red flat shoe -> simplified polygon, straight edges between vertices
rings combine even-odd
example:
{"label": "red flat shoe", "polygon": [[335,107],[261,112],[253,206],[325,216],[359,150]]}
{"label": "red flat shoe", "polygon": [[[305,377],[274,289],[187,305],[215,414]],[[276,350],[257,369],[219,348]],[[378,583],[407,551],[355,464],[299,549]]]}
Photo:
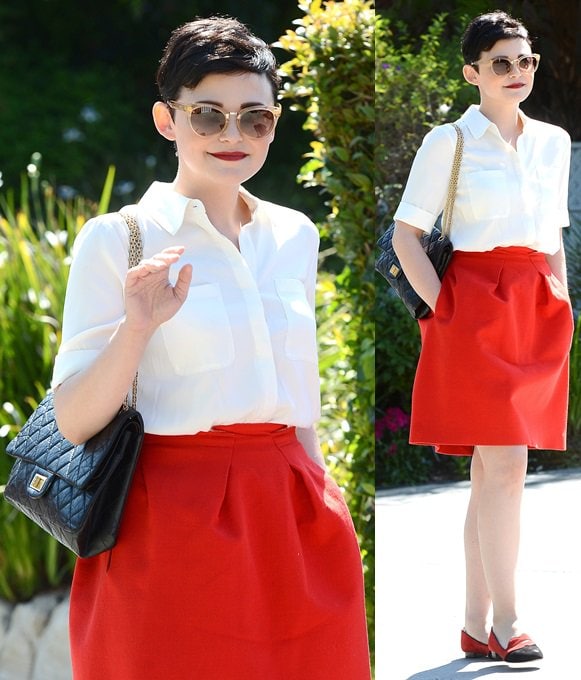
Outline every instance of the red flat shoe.
{"label": "red flat shoe", "polygon": [[489,638],[488,644],[492,657],[498,659],[508,662],[525,662],[544,658],[539,648],[528,635],[524,634],[510,639],[506,649],[501,646],[492,629]]}
{"label": "red flat shoe", "polygon": [[480,657],[488,658],[490,655],[490,651],[488,645],[479,641],[471,636],[463,629],[461,632],[461,648],[465,655],[466,658],[482,658]]}

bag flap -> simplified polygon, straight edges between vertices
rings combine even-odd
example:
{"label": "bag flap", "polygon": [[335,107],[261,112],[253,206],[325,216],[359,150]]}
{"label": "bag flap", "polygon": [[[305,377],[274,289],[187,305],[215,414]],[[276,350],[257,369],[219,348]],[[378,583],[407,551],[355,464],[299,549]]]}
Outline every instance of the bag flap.
{"label": "bag flap", "polygon": [[50,488],[56,476],[40,467],[36,466],[29,468],[25,468],[28,472],[28,482],[26,485],[26,491],[28,495],[34,498],[39,498],[45,495]]}

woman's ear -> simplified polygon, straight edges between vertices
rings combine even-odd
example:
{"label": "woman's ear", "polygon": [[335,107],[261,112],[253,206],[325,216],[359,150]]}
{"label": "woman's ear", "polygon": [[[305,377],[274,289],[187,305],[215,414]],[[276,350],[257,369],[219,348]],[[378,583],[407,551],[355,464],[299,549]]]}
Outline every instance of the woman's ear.
{"label": "woman's ear", "polygon": [[175,133],[174,124],[169,107],[164,102],[158,101],[153,104],[152,113],[155,126],[158,132],[165,138],[171,141],[175,141],[176,137]]}
{"label": "woman's ear", "polygon": [[466,64],[463,67],[463,76],[467,82],[473,85],[478,85],[479,78],[479,74],[473,66]]}

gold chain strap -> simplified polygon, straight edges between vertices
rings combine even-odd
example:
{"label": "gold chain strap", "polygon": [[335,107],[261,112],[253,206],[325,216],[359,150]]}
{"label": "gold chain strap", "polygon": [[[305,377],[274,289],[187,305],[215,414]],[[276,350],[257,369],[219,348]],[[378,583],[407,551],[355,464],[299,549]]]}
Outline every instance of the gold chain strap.
{"label": "gold chain strap", "polygon": [[457,139],[450,180],[448,193],[444,213],[442,233],[443,236],[449,236],[451,227],[453,209],[456,195],[464,144],[464,137],[461,129],[456,123],[452,123],[457,133]]}
{"label": "gold chain strap", "polygon": [[[143,246],[140,229],[134,214],[127,211],[119,211],[126,222],[129,230],[129,240],[128,263],[129,268],[137,266],[143,258]],[[132,386],[132,398],[130,404],[127,397],[124,403],[125,407],[130,406],[136,409],[137,405],[138,373],[136,371]]]}

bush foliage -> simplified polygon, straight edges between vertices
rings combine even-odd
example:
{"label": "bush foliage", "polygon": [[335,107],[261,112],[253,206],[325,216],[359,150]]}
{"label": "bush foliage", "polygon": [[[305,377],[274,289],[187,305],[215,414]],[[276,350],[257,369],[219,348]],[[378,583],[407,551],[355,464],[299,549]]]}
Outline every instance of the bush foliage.
{"label": "bush foliage", "polygon": [[409,34],[406,26],[400,22],[394,22],[385,16],[379,17],[375,39],[375,72],[377,143],[375,154],[376,168],[376,185],[382,199],[387,202],[387,209],[391,214],[397,205],[415,153],[426,133],[434,126],[457,118],[463,111],[467,103],[475,101],[475,90],[464,81],[461,74],[462,61],[457,48],[452,51],[449,43],[445,40],[446,24],[446,15],[442,14],[435,17],[424,35],[418,38]]}
{"label": "bush foliage", "polygon": [[[13,460],[4,454],[6,446],[44,395],[50,380],[54,358],[60,342],[62,309],[68,274],[69,254],[74,238],[85,221],[98,212],[104,212],[109,202],[114,173],[109,170],[100,206],[77,197],[66,201],[55,196],[53,187],[40,181],[39,158],[33,158],[19,196],[9,189],[0,196],[0,355],[0,486],[7,478]],[[5,502],[0,502],[0,597],[13,601],[27,599],[41,590],[68,582],[73,564],[72,554],[60,546],[39,528]]]}
{"label": "bush foliage", "polygon": [[[423,36],[411,36],[405,24],[391,21],[387,16],[379,17],[376,29],[375,70],[377,143],[375,155],[376,172],[377,236],[386,228],[399,202],[415,152],[431,127],[457,118],[474,95],[461,78],[461,60],[446,41],[446,14],[435,17]],[[418,326],[381,277],[376,275],[376,390],[377,394],[376,463],[376,479],[378,486],[395,486],[420,483],[439,478],[445,466],[447,475],[461,476],[466,472],[462,459],[445,462],[428,447],[410,446],[407,442],[409,432],[410,396],[420,346]],[[401,413],[399,420],[393,418],[393,413]]]}
{"label": "bush foliage", "polygon": [[347,0],[343,2],[308,0],[299,5],[305,15],[295,22],[297,28],[281,37],[280,45],[295,55],[281,67],[289,79],[285,86],[285,96],[293,98],[307,113],[306,127],[315,137],[298,179],[308,186],[322,187],[330,214],[321,226],[323,239],[335,257],[336,275],[328,274],[321,279],[322,306],[319,310],[319,324],[329,330],[322,347],[323,418],[321,422],[322,445],[328,460],[335,462],[335,469],[344,488],[360,540],[366,573],[368,618],[373,619],[374,465],[373,415],[374,411],[374,322],[373,254],[375,208],[373,196],[374,157],[374,130],[373,36],[375,19],[371,1]]}
{"label": "bush foliage", "polygon": [[[176,163],[173,145],[155,132],[150,109],[158,97],[155,81],[155,72],[164,44],[174,28],[198,16],[227,15],[236,16],[268,43],[276,40],[297,14],[296,0],[262,3],[258,12],[253,3],[242,3],[236,0],[192,0],[188,2],[135,0],[109,0],[99,3],[84,3],[77,0],[29,0],[25,3],[0,2],[0,90],[3,94],[0,104],[0,167],[6,186],[17,186],[21,173],[32,153],[37,151],[43,154],[43,175],[63,198],[73,192],[93,200],[98,200],[104,175],[109,164],[116,166],[116,181],[111,200],[112,210],[141,196],[153,178],[171,182],[175,173]],[[301,130],[302,116],[285,111],[277,127],[277,138],[269,153],[269,172],[260,173],[247,184],[249,190],[264,198],[310,212],[324,213],[315,193],[299,188],[294,181],[297,157],[308,136]]]}

